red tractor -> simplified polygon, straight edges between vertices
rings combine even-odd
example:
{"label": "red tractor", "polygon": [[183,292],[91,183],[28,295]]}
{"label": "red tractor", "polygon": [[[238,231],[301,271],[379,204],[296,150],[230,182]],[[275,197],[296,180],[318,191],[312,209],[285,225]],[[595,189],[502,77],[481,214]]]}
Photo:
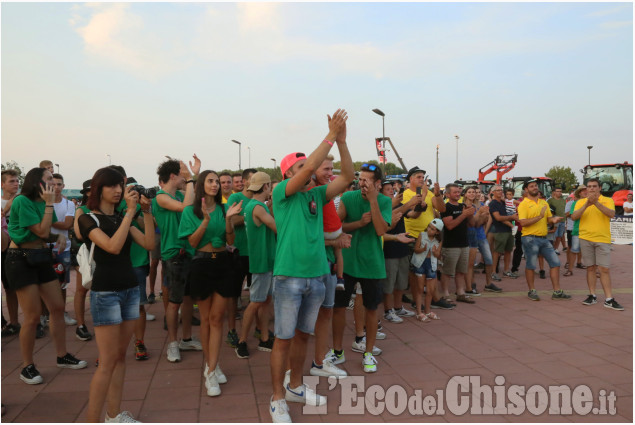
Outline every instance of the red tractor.
{"label": "red tractor", "polygon": [[624,163],[620,163],[589,165],[585,166],[584,169],[580,170],[583,174],[583,181],[585,185],[590,178],[597,178],[600,183],[600,189],[603,196],[612,197],[615,204],[617,215],[623,215],[623,204],[626,200],[628,192],[633,190],[633,173],[632,175],[633,164],[626,161]]}
{"label": "red tractor", "polygon": [[[517,154],[511,155],[498,155],[495,160],[482,167],[479,171],[478,178],[478,182],[483,192],[487,194],[494,184],[501,184],[503,175],[509,172],[514,168],[517,161]],[[496,173],[496,178],[494,181],[490,180],[486,180],[486,176],[495,171]]]}

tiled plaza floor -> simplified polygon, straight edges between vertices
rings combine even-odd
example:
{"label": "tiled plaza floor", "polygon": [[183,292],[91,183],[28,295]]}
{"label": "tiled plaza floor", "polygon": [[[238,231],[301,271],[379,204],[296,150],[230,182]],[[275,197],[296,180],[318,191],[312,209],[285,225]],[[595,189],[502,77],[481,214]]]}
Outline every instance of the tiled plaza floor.
{"label": "tiled plaza floor", "polygon": [[[298,422],[633,422],[633,247],[614,246],[612,275],[615,297],[627,310],[620,312],[604,308],[601,303],[585,307],[581,303],[587,293],[585,271],[576,269],[573,277],[560,278],[562,287],[573,296],[573,301],[551,301],[549,280],[536,279],[542,302],[532,302],[527,297],[524,276],[516,280],[504,279],[501,285],[505,292],[501,294],[483,294],[474,305],[461,304],[453,311],[435,310],[442,320],[425,324],[408,318],[401,324],[383,323],[387,339],[376,344],[385,351],[378,358],[378,373],[366,375],[362,372],[361,355],[350,350],[352,338],[352,312],[347,311],[348,321],[345,337],[347,362],[342,365],[352,376],[363,376],[366,390],[376,384],[386,390],[393,385],[400,385],[409,397],[419,390],[423,396],[436,396],[438,390],[455,387],[461,376],[479,376],[482,384],[494,385],[496,376],[504,376],[503,396],[512,385],[524,386],[532,396],[527,398],[528,410],[520,408],[518,414],[497,409],[513,401],[511,396],[501,403],[484,401],[484,408],[497,407],[496,414],[477,414],[474,410],[464,413],[452,407],[460,396],[470,395],[446,390],[442,410],[431,409],[432,414],[421,413],[419,405],[402,406],[389,400],[384,404],[373,402],[368,391],[365,412],[353,414],[341,401],[351,395],[340,384],[329,390],[329,384],[323,377],[317,389],[329,398],[326,413],[303,415],[301,405],[290,403],[291,415]],[[229,380],[222,388],[222,396],[207,398],[202,377],[203,357],[201,352],[183,352],[181,363],[173,364],[166,361],[167,334],[163,329],[163,308],[160,302],[149,307],[148,311],[157,315],[157,321],[148,323],[145,342],[152,358],[142,362],[135,361],[132,344],[129,351],[123,407],[143,422],[270,422],[269,399],[271,394],[269,354],[256,350],[257,340],[249,338],[251,359],[241,361],[226,344],[221,351],[221,365]],[[82,342],[75,338],[74,327],[66,327],[68,351],[89,362],[87,369],[77,371],[55,368],[55,351],[49,335],[35,342],[35,360],[45,382],[40,385],[28,386],[19,380],[21,365],[18,337],[2,338],[1,368],[1,399],[7,410],[2,422],[84,422],[86,417],[89,383],[94,372],[97,349],[94,341]],[[616,413],[609,415],[582,414],[579,393],[572,414],[549,414],[549,399],[536,396],[534,384],[544,387],[565,385],[572,389],[586,384],[592,391],[592,408],[601,408],[599,394],[614,394]],[[67,309],[72,314],[73,291],[69,290]],[[477,283],[482,290],[484,277],[479,273]],[[309,354],[305,368],[308,373],[311,359]],[[604,299],[598,282],[598,299]],[[92,332],[92,323],[88,309],[88,325]],[[362,407],[365,393],[359,393]]]}

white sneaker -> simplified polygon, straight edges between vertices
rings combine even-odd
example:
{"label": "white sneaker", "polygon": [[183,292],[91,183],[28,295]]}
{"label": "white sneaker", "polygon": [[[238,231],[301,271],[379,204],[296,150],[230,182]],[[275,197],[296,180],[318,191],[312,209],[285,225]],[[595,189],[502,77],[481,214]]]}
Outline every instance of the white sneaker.
{"label": "white sneaker", "polygon": [[403,321],[403,319],[401,317],[397,316],[393,308],[389,312],[384,314],[384,318],[388,321],[392,323],[402,323]]}
{"label": "white sneaker", "polygon": [[156,316],[152,314],[148,313],[146,313],[146,321],[152,321],[156,320]]}
{"label": "white sneaker", "polygon": [[291,418],[289,414],[288,407],[285,399],[273,401],[273,397],[270,402],[270,412],[273,423],[290,423],[292,422]]}
{"label": "white sneaker", "polygon": [[170,362],[177,362],[181,361],[181,359],[179,347],[179,342],[177,341],[173,341],[168,344],[167,353],[167,360]]}
{"label": "white sneaker", "polygon": [[[363,353],[367,352],[366,351],[366,339],[365,337],[358,343],[354,340],[352,346],[352,351]],[[375,355],[380,355],[382,352],[382,350],[375,346],[374,346],[372,350],[372,354]]]}
{"label": "white sneaker", "polygon": [[113,418],[110,418],[106,412],[105,421],[107,423],[141,423],[140,421],[136,420],[132,417],[131,413],[127,411],[123,411]]}
{"label": "white sneaker", "polygon": [[[352,297],[349,302],[349,305],[345,308],[348,310],[353,310],[354,308],[355,303],[355,299],[356,298]],[[354,297],[354,294],[353,295]]]}
{"label": "white sneaker", "polygon": [[372,354],[367,352],[368,353],[364,353],[364,355],[362,363],[364,371],[364,372],[368,373],[372,373],[377,371],[377,361]]}
{"label": "white sneaker", "polygon": [[217,362],[217,365],[215,369],[215,374],[219,384],[223,384],[227,383],[227,378],[225,374],[222,371]]}
{"label": "white sneaker", "polygon": [[326,355],[324,359],[324,361],[329,361],[333,364],[336,365],[344,363],[346,360],[344,351],[342,349],[342,353],[339,357],[332,348]]}
{"label": "white sneaker", "polygon": [[322,366],[317,367],[314,362],[310,370],[310,375],[317,376],[321,376],[328,377],[333,376],[342,378],[347,376],[347,372],[337,367],[333,363],[330,359],[324,359]]}
{"label": "white sneaker", "polygon": [[43,315],[41,315],[40,318],[40,323],[44,329],[45,328],[48,327],[49,321],[49,316]]}
{"label": "white sneaker", "polygon": [[397,316],[404,317],[411,317],[415,316],[415,312],[411,311],[402,306],[400,309],[394,311]]}
{"label": "white sneaker", "polygon": [[202,345],[200,341],[193,336],[192,336],[190,340],[191,341],[180,340],[179,345],[179,349],[183,351],[202,351]]}
{"label": "white sneaker", "polygon": [[69,326],[73,326],[77,324],[77,321],[71,317],[69,315],[66,311],[64,314],[64,320],[66,325]]}
{"label": "white sneaker", "polygon": [[296,388],[292,389],[290,387],[288,383],[285,387],[286,392],[285,397],[286,401],[304,403],[310,406],[321,406],[327,404],[327,397],[322,396],[316,393],[311,389],[307,388],[304,384],[302,384]]}
{"label": "white sneaker", "polygon": [[218,396],[221,394],[221,391],[218,379],[217,378],[215,372],[210,372],[208,376],[205,381],[205,385],[207,390],[207,395],[211,397]]}
{"label": "white sneaker", "polygon": [[385,340],[386,338],[386,334],[382,332],[378,331],[377,330],[376,336],[376,340]]}

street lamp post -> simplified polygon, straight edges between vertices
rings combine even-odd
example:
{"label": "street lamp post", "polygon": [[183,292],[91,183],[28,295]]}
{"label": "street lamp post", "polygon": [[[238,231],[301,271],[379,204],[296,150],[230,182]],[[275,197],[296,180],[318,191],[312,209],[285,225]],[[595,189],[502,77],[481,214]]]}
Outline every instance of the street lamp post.
{"label": "street lamp post", "polygon": [[439,180],[439,167],[438,169],[439,161],[439,144],[437,144],[436,147],[436,181],[438,184]]}
{"label": "street lamp post", "polygon": [[458,158],[459,160],[458,148],[459,136],[457,135],[455,135],[456,143],[456,175],[455,180],[458,180]]}
{"label": "street lamp post", "polygon": [[110,154],[106,154],[106,157],[107,155],[109,161],[109,165],[111,165],[111,156]]}
{"label": "street lamp post", "polygon": [[381,162],[382,171],[385,175],[385,158],[386,160],[385,153],[385,113],[384,113],[379,109],[376,108],[371,111],[382,117],[382,148],[384,151],[384,161]]}
{"label": "street lamp post", "polygon": [[239,170],[241,170],[241,142],[232,139],[231,141],[236,144],[238,145],[239,159]]}
{"label": "street lamp post", "polygon": [[249,146],[247,146],[248,152],[248,168],[251,168],[250,160],[251,154],[251,150]]}
{"label": "street lamp post", "polygon": [[57,167],[57,172],[59,175],[60,171],[60,167],[58,163],[53,164]]}
{"label": "street lamp post", "polygon": [[594,147],[592,146],[587,146],[588,152],[588,165],[590,165],[590,159],[591,149]]}
{"label": "street lamp post", "polygon": [[273,168],[275,174],[277,171],[276,159],[275,158],[271,158],[271,161],[272,159],[274,165]]}

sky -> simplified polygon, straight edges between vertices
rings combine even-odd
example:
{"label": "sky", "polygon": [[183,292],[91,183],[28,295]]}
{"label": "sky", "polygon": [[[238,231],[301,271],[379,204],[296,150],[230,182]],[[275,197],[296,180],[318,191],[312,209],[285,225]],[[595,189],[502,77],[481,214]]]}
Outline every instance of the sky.
{"label": "sky", "polygon": [[[292,151],[310,153],[328,132],[327,115],[342,107],[348,111],[348,146],[355,161],[377,159],[374,138],[382,135],[382,118],[371,111],[377,107],[385,113],[385,130],[409,168],[417,165],[434,178],[436,148],[439,144],[439,181],[444,184],[455,179],[456,139],[459,135],[459,178],[475,179],[479,169],[501,154],[519,154],[516,168],[506,176],[544,175],[553,165],[569,166],[576,172],[586,164],[590,145],[592,164],[633,160],[633,4],[627,3],[53,3],[1,3],[1,162],[15,160],[27,171],[46,158],[58,163],[68,188],[79,188],[99,167],[119,163],[144,186],[157,184],[156,167],[167,155],[188,161],[194,152],[201,158],[203,169],[238,169],[238,147],[231,139],[241,141],[242,167],[270,167]],[[388,161],[398,163],[394,152],[388,151]]]}

